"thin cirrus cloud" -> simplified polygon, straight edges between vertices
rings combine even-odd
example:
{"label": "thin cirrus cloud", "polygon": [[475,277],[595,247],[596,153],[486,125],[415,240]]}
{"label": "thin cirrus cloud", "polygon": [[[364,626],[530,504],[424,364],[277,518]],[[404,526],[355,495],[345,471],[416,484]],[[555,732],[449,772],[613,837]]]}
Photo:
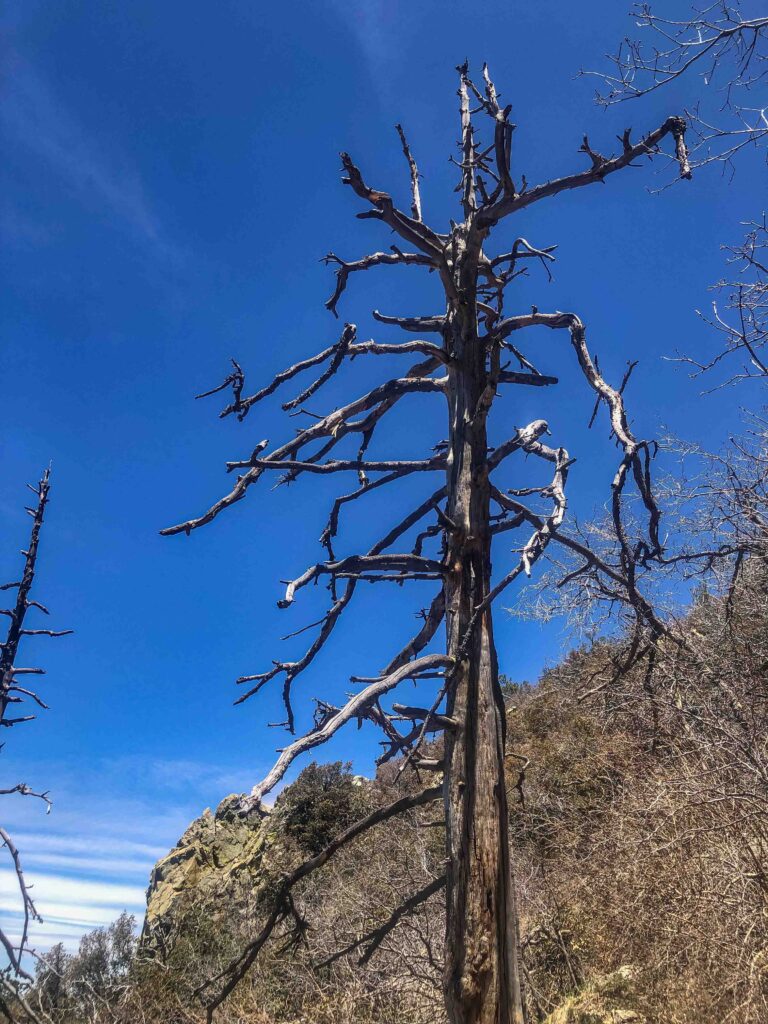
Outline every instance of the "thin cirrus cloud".
{"label": "thin cirrus cloud", "polygon": [[330,0],[330,7],[346,32],[350,31],[369,71],[369,80],[373,95],[386,102],[393,100],[400,86],[389,73],[393,60],[394,15],[386,0],[369,0],[365,3],[351,6],[343,0]]}
{"label": "thin cirrus cloud", "polygon": [[[34,925],[33,938],[38,949],[45,949],[59,941],[70,949],[75,947],[83,933],[112,922],[124,911],[135,914],[140,920],[143,912],[145,890],[143,886],[89,879],[75,879],[56,874],[48,874],[29,869],[24,873],[43,921]],[[18,938],[22,921],[15,872],[4,868],[0,873],[0,912],[3,916],[6,932],[13,938]]]}
{"label": "thin cirrus cloud", "polygon": [[85,847],[90,856],[101,856],[108,859],[116,854],[132,856],[131,863],[144,864],[147,857],[158,858],[168,851],[162,846],[139,842],[111,834],[99,835],[88,835],[86,839],[83,835],[57,834],[45,834],[40,832],[31,831],[14,833],[18,844],[31,849],[34,857],[53,856],[70,857],[80,855]]}
{"label": "thin cirrus cloud", "polygon": [[[126,230],[158,256],[173,259],[180,258],[180,253],[167,238],[147,199],[139,174],[131,169],[128,160],[111,158],[74,115],[57,100],[39,72],[19,54],[11,54],[9,61],[9,71],[0,99],[0,121],[3,131],[16,154],[27,160],[42,162],[71,196],[81,203],[105,211],[113,223]],[[4,223],[8,232],[23,237],[38,237],[43,227],[29,223],[29,219],[5,199]]]}
{"label": "thin cirrus cloud", "polygon": [[[54,814],[45,822],[51,826],[49,831],[27,829],[14,832],[14,840],[22,855],[26,880],[43,921],[32,924],[32,943],[39,952],[58,942],[73,951],[83,935],[95,928],[109,925],[124,911],[134,915],[140,925],[144,912],[146,887],[153,864],[167,852],[175,839],[162,843],[162,836],[177,835],[179,828],[172,832],[168,818],[154,820],[147,807],[141,821],[123,821],[124,830],[110,830],[108,823],[100,823],[93,829],[90,824],[93,807],[84,807],[82,815],[68,814],[58,823]],[[12,868],[3,866],[0,870],[0,914],[5,932],[18,935],[22,920],[17,878]],[[157,834],[157,844],[133,842],[126,833],[140,827],[148,837]]]}
{"label": "thin cirrus cloud", "polygon": [[[145,893],[153,865],[173,847],[190,822],[202,812],[207,803],[214,804],[228,793],[249,788],[251,772],[186,760],[158,760],[129,757],[101,762],[83,777],[60,765],[26,764],[31,776],[50,777],[55,801],[51,815],[44,814],[39,802],[20,798],[4,804],[5,820],[22,856],[25,873],[44,923],[33,924],[32,941],[39,952],[61,941],[68,950],[75,949],[84,933],[111,923],[124,911],[133,914],[140,926],[145,908]],[[22,922],[17,880],[9,862],[0,860],[0,917],[4,929],[9,935],[17,934]],[[126,792],[125,779],[131,779],[131,794]]]}

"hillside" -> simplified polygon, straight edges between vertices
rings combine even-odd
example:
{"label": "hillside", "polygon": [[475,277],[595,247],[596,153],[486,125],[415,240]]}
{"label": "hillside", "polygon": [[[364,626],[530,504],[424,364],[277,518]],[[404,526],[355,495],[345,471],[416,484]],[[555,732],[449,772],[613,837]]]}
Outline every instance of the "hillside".
{"label": "hillside", "polygon": [[[686,649],[665,641],[650,667],[645,659],[616,681],[617,648],[607,642],[572,654],[533,686],[508,684],[508,777],[517,879],[523,919],[521,939],[530,1019],[555,1024],[768,1022],[768,750],[768,569],[753,557],[728,599],[700,593],[685,622]],[[273,807],[242,818],[232,797],[197,820],[152,874],[143,937],[129,955],[113,956],[117,932],[89,937],[79,958],[54,952],[47,959],[56,972],[42,970],[37,994],[55,1022],[202,1021],[205,1017],[191,992],[232,957],[259,928],[281,874],[324,848],[334,835],[366,811],[390,801],[407,786],[392,763],[372,781],[362,781],[341,764],[308,767]],[[236,991],[218,1019],[229,1024],[337,1024],[429,1024],[443,1020],[439,991],[441,923],[440,892],[384,936],[375,951],[360,964],[361,946],[322,965],[387,920],[406,894],[417,891],[440,872],[442,828],[435,805],[390,822],[339,853],[296,892],[295,907],[301,941],[285,935],[269,943],[246,985]]]}

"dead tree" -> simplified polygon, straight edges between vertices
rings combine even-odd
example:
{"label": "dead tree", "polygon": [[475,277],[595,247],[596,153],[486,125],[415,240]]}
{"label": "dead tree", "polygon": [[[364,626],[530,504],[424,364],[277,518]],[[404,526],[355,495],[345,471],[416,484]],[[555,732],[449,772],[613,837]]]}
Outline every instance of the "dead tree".
{"label": "dead tree", "polygon": [[[27,681],[27,677],[43,675],[45,670],[37,667],[24,667],[18,664],[19,651],[24,638],[42,636],[55,638],[71,634],[72,630],[54,630],[47,628],[29,628],[26,617],[31,609],[49,615],[48,608],[30,596],[35,576],[40,535],[50,490],[50,470],[46,470],[37,485],[27,485],[36,497],[35,505],[25,507],[32,519],[32,525],[28,547],[20,553],[25,558],[21,579],[0,585],[0,590],[16,596],[11,607],[0,609],[0,614],[7,617],[9,622],[5,640],[0,646],[0,727],[10,728],[35,720],[36,713],[22,714],[20,706],[31,703],[47,711],[48,705]],[[23,919],[20,934],[16,940],[0,927],[0,942],[8,959],[8,965],[0,975],[0,1010],[10,1022],[19,1019],[37,1021],[39,1017],[26,1000],[25,987],[33,980],[24,963],[24,957],[30,953],[30,927],[32,922],[41,920],[23,871],[21,856],[6,827],[0,826],[0,846],[8,852],[16,875]],[[48,813],[52,805],[47,791],[37,791],[23,781],[0,790],[3,796],[19,795],[43,800]]]}
{"label": "dead tree", "polygon": [[764,214],[760,221],[746,224],[747,232],[742,242],[736,246],[723,246],[730,272],[727,278],[719,282],[716,288],[725,298],[724,306],[713,300],[711,314],[699,314],[721,339],[716,353],[705,361],[686,355],[675,357],[690,368],[690,377],[696,378],[709,371],[717,369],[728,361],[739,360],[737,368],[711,390],[714,390],[744,381],[768,382],[768,356],[765,350],[768,343],[768,225]]}
{"label": "dead tree", "polygon": [[[279,924],[300,936],[305,925],[291,895],[295,884],[363,831],[420,802],[443,799],[446,819],[446,873],[423,892],[410,895],[396,915],[365,939],[369,949],[404,914],[444,884],[447,898],[444,993],[451,1024],[522,1024],[523,1014],[518,961],[518,920],[510,859],[505,771],[505,711],[499,684],[492,618],[493,603],[517,578],[529,575],[553,539],[582,556],[574,576],[591,577],[604,594],[630,612],[640,632],[657,636],[665,630],[641,591],[640,576],[662,553],[658,509],[651,487],[652,444],[632,434],[622,392],[605,381],[588,349],[584,322],[573,312],[506,312],[507,288],[532,260],[550,263],[554,246],[538,247],[519,237],[493,256],[488,249],[491,235],[516,213],[566,192],[603,182],[670,143],[682,177],[690,177],[683,118],[672,116],[636,142],[625,131],[618,155],[602,156],[583,139],[588,168],[534,186],[513,174],[511,106],[503,104],[486,69],[475,83],[466,64],[458,69],[461,129],[458,161],[461,219],[440,231],[423,221],[420,176],[403,130],[397,127],[410,172],[411,213],[399,208],[390,194],[370,185],[349,154],[342,153],[343,182],[365,206],[359,217],[381,223],[398,236],[398,244],[351,262],[329,253],[325,261],[336,268],[336,286],[326,305],[334,315],[351,275],[376,267],[416,265],[438,274],[446,297],[443,311],[427,316],[373,314],[376,320],[418,337],[399,344],[357,340],[355,325],[346,323],[337,342],[289,368],[246,398],[240,364],[214,392],[231,387],[234,400],[220,413],[244,419],[258,402],[308,369],[324,367],[317,378],[282,408],[299,412],[328,379],[355,357],[394,354],[421,357],[403,373],[323,416],[274,449],[261,441],[248,457],[226,464],[238,476],[233,489],[202,515],[161,531],[165,534],[190,534],[236,504],[268,472],[286,484],[308,474],[356,474],[359,484],[336,497],[321,539],[328,556],[291,581],[278,605],[288,609],[306,585],[327,578],[330,603],[312,642],[296,660],[277,660],[269,670],[242,677],[244,702],[273,680],[281,680],[287,728],[293,732],[292,686],[329,639],[362,582],[432,580],[438,585],[419,632],[373,677],[352,677],[362,688],[340,709],[319,702],[313,728],[283,749],[273,769],[242,805],[245,814],[278,784],[295,758],[323,743],[349,721],[371,721],[384,733],[383,761],[400,754],[408,770],[442,773],[442,784],[379,809],[338,837],[327,850],[286,877],[262,931],[227,970],[200,987],[210,1015],[243,976]],[[490,449],[486,425],[495,402],[507,389],[554,387],[558,378],[540,371],[522,350],[523,333],[537,326],[563,333],[598,404],[606,406],[611,433],[622,453],[612,484],[611,510],[619,551],[614,561],[606,560],[563,530],[567,479],[573,460],[566,449],[543,443],[550,427],[541,419],[517,429],[499,446]],[[342,556],[335,549],[342,510],[409,475],[437,475],[422,501],[365,552]],[[406,395],[438,395],[445,402],[447,439],[410,460],[368,457],[369,449],[383,422]],[[503,491],[500,476],[508,460],[526,454],[551,470],[551,481],[515,491]],[[437,698],[421,707],[384,703],[402,682],[438,678]],[[491,551],[495,537],[524,530],[511,571],[497,580],[491,576]],[[636,488],[646,520],[637,537],[622,517],[626,494]],[[426,733],[442,733],[445,753],[440,761],[423,756]],[[490,141],[479,140],[477,118],[490,130]],[[343,455],[344,439],[354,440],[357,449]],[[434,639],[445,621],[445,642]]]}

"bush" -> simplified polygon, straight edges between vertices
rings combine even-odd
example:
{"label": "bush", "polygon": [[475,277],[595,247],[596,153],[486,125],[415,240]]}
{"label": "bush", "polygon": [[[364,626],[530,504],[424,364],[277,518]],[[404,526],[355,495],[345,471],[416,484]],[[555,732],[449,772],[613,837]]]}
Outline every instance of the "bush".
{"label": "bush", "polygon": [[284,833],[295,841],[301,850],[311,855],[318,853],[340,832],[362,816],[367,809],[364,791],[352,773],[351,763],[337,762],[320,766],[315,761],[304,769],[293,784],[281,795],[276,804]]}

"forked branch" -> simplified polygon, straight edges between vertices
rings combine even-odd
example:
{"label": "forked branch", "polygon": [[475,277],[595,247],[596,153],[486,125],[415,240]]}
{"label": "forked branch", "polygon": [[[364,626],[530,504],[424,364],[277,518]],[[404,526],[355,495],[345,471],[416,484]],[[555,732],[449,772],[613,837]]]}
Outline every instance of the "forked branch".
{"label": "forked branch", "polygon": [[293,761],[301,754],[325,742],[350,720],[363,718],[370,706],[406,679],[417,678],[423,672],[450,667],[452,659],[442,654],[434,654],[415,659],[384,675],[350,698],[346,704],[319,727],[300,737],[283,750],[274,766],[262,782],[255,786],[250,795],[249,803],[255,805],[278,784]]}

